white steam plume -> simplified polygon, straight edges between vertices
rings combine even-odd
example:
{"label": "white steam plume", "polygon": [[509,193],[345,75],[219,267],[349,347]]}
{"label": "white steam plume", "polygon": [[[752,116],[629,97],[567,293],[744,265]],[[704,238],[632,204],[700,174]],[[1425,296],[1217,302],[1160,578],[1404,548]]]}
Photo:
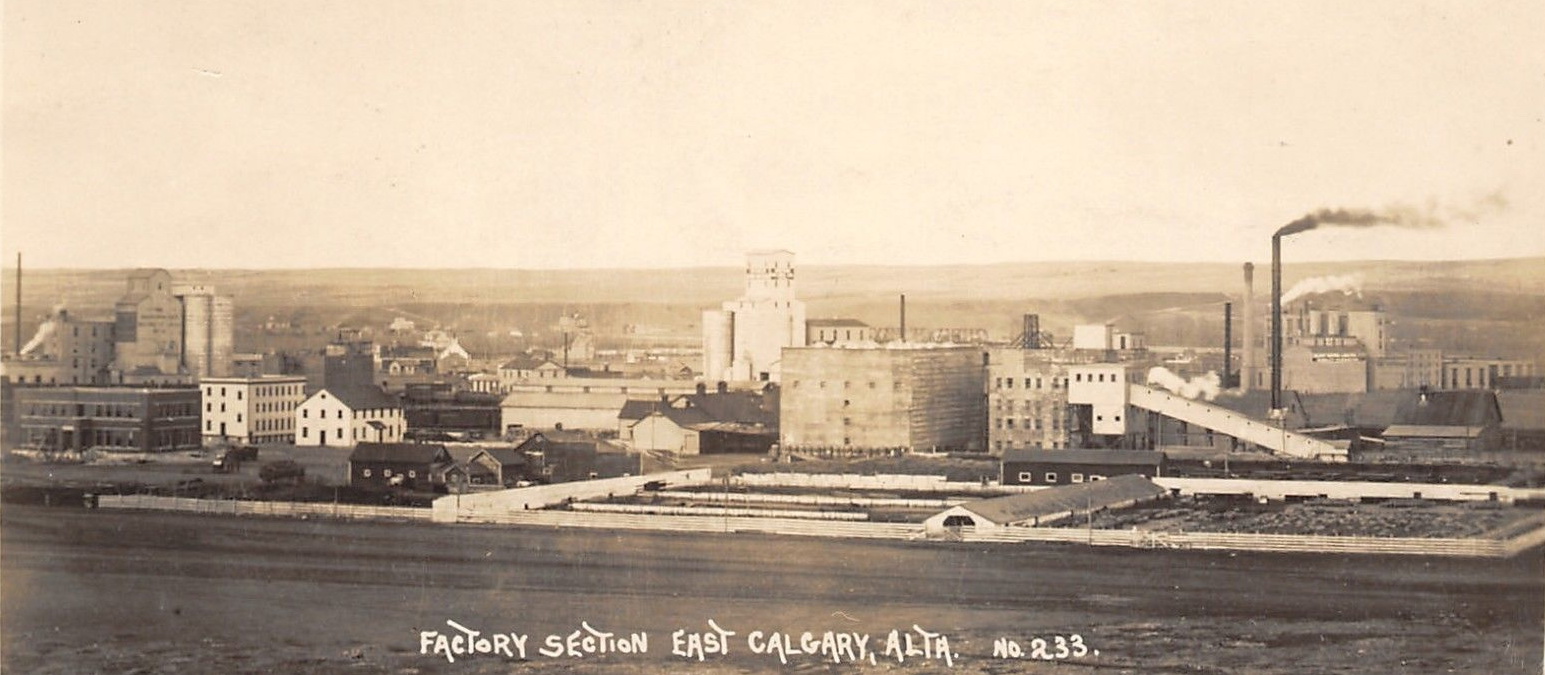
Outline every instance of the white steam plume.
{"label": "white steam plume", "polygon": [[1157,386],[1189,399],[1201,398],[1208,401],[1215,399],[1221,391],[1221,379],[1215,371],[1187,380],[1163,367],[1153,367],[1148,372],[1146,380],[1148,384]]}
{"label": "white steam plume", "polygon": [[1361,297],[1364,278],[1362,274],[1352,274],[1348,275],[1336,275],[1308,278],[1298,282],[1282,295],[1281,303],[1285,305],[1307,295],[1335,292]]}

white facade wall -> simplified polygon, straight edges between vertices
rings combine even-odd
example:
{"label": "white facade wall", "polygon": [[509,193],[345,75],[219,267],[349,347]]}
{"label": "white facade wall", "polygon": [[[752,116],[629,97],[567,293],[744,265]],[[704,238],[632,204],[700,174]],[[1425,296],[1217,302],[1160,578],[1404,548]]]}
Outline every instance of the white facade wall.
{"label": "white facade wall", "polygon": [[[295,444],[299,446],[332,446],[351,447],[360,442],[394,443],[402,441],[406,428],[402,409],[394,407],[354,410],[324,389],[315,393],[298,407],[295,420],[296,428]],[[370,425],[372,421],[379,422],[384,428],[379,430]]]}
{"label": "white facade wall", "polygon": [[205,443],[227,440],[249,444],[294,443],[296,411],[304,399],[305,378],[274,376],[257,378],[206,378],[201,381],[203,408],[201,432]]}
{"label": "white facade wall", "polygon": [[699,435],[695,430],[682,428],[662,414],[655,413],[627,427],[624,437],[631,441],[633,450],[647,450],[664,451],[688,455],[695,455],[700,453]]}
{"label": "white facade wall", "polygon": [[1119,364],[1088,364],[1068,367],[1067,393],[1069,405],[1091,405],[1093,412],[1091,432],[1100,435],[1120,435],[1126,433],[1128,420],[1127,407],[1128,403],[1127,368]]}

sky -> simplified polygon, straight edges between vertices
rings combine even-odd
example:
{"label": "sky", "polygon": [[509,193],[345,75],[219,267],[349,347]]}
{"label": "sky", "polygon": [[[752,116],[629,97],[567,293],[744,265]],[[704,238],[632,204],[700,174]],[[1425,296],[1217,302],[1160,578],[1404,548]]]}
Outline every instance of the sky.
{"label": "sky", "polygon": [[1545,255],[1545,2],[1523,1],[1138,2],[845,0],[840,2],[273,0],[221,2],[6,0],[3,12],[3,106],[0,119],[0,252],[9,266],[21,250],[29,267],[305,268],[320,267],[644,268],[739,265],[748,249],[788,248],[802,264],[969,264],[1050,260],[1262,261],[1277,227],[1321,207],[1419,209],[1448,223],[1436,228],[1322,228],[1292,237],[1283,255],[1297,260],[1494,258]]}

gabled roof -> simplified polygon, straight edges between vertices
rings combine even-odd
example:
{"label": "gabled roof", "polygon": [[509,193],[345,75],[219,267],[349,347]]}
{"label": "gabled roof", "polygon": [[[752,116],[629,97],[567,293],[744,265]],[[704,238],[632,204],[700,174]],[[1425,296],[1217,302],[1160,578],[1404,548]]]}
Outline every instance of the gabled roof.
{"label": "gabled roof", "polygon": [[391,443],[373,443],[365,442],[357,445],[349,457],[349,462],[385,462],[430,464],[453,461],[445,446],[440,444]]}
{"label": "gabled roof", "polygon": [[1497,394],[1502,416],[1502,426],[1507,429],[1528,430],[1545,430],[1545,390],[1504,390]]}
{"label": "gabled roof", "polygon": [[560,367],[549,359],[537,358],[526,355],[519,355],[507,361],[499,366],[499,370],[534,370],[546,365],[550,364],[556,367]]}
{"label": "gabled roof", "polygon": [[1152,451],[1083,449],[1048,450],[1034,449],[1006,451],[1001,459],[1003,463],[1015,462],[1149,466],[1157,466],[1164,460],[1164,453]]}
{"label": "gabled roof", "polygon": [[469,463],[476,460],[480,456],[486,455],[502,466],[521,466],[527,463],[525,455],[514,448],[485,448],[473,455],[468,461]]}
{"label": "gabled roof", "polygon": [[1402,426],[1486,426],[1499,423],[1502,418],[1497,396],[1493,392],[1485,390],[1422,391],[1408,395],[1397,411],[1394,424]]}
{"label": "gabled roof", "polygon": [[637,421],[656,413],[662,414],[681,426],[717,423],[734,423],[776,427],[777,418],[775,414],[765,409],[763,396],[750,392],[714,392],[708,393],[679,395],[667,401],[659,399],[631,399],[625,402],[618,415],[621,420]]}
{"label": "gabled roof", "polygon": [[400,404],[397,399],[386,394],[378,385],[365,385],[363,386],[346,386],[323,388],[315,396],[325,392],[337,399],[353,410],[392,408],[399,408]]}
{"label": "gabled roof", "polygon": [[655,400],[627,400],[617,416],[622,420],[638,422],[656,414],[662,415],[677,425],[683,427],[700,424],[713,421],[703,410],[689,404],[677,406],[672,404],[685,401],[685,397],[677,397],[671,401]]}
{"label": "gabled roof", "polygon": [[1411,393],[1407,391],[1384,390],[1362,393],[1342,393],[1304,394],[1299,397],[1305,412],[1307,425],[1320,426],[1343,424],[1367,428],[1382,428],[1394,423],[1398,407]]}
{"label": "gabled roof", "polygon": [[1029,521],[1036,518],[1074,511],[1084,511],[1136,501],[1158,498],[1168,491],[1139,475],[1125,475],[1099,481],[1055,487],[1036,491],[965,503],[961,507],[1000,525],[1007,525]]}
{"label": "gabled roof", "polygon": [[709,421],[731,423],[758,424],[769,427],[777,427],[777,415],[768,408],[768,401],[765,395],[747,391],[728,391],[726,392],[708,392],[700,394],[689,394],[685,396],[691,406],[704,412]]}
{"label": "gabled roof", "polygon": [[811,319],[806,321],[807,326],[824,327],[842,327],[865,328],[870,327],[866,323],[855,319],[845,318],[835,318],[833,319]]}

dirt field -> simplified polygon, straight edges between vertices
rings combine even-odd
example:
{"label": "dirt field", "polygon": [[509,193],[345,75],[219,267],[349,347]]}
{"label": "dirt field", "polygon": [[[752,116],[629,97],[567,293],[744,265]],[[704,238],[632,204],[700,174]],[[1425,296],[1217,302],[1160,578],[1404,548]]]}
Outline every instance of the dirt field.
{"label": "dirt field", "polygon": [[[1539,673],[1545,580],[1540,554],[1509,562],[1107,550],[1052,546],[1024,547],[845,542],[749,536],[718,537],[224,518],[10,506],[0,512],[2,666],[6,672],[231,673],[779,672],[1183,672],[1187,673],[1428,672]],[[817,656],[752,654],[746,641],[751,631],[790,632],[850,631],[870,635],[876,652],[891,630],[911,631],[914,624],[948,638],[954,667],[915,655],[901,664],[883,656],[872,665],[834,664]],[[447,619],[478,630],[530,634],[528,663],[487,655],[456,660],[419,654],[421,629],[455,634]],[[568,635],[584,621],[601,631],[647,633],[647,654],[547,658],[535,652],[548,634]],[[1009,637],[1029,651],[1032,639],[1077,633],[1091,652],[1066,664],[991,658],[994,638]],[[672,655],[672,630],[709,631],[708,619],[731,631],[729,654],[689,660]]]}

